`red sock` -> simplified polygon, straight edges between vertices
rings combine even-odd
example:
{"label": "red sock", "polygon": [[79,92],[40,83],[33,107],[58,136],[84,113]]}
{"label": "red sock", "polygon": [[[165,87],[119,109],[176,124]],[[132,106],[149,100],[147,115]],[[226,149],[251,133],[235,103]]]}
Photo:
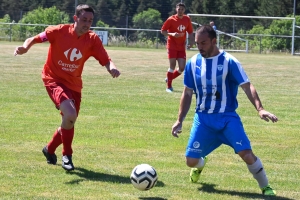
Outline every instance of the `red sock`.
{"label": "red sock", "polygon": [[173,73],[174,72],[167,72],[167,87],[170,88],[172,87]]}
{"label": "red sock", "polygon": [[174,79],[181,75],[181,72],[180,74],[178,70],[175,70],[173,74],[173,79]]}
{"label": "red sock", "polygon": [[54,154],[57,147],[61,144],[62,144],[62,140],[60,130],[60,128],[58,128],[54,133],[52,139],[48,144],[47,146],[49,154]]}
{"label": "red sock", "polygon": [[72,155],[73,152],[72,147],[72,143],[74,135],[74,126],[73,128],[68,130],[61,128],[62,141],[63,145],[62,154],[65,155]]}

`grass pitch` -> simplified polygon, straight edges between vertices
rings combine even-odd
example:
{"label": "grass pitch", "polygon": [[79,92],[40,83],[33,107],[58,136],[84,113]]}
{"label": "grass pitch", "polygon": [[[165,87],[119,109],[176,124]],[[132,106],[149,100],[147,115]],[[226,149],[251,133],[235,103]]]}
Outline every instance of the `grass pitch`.
{"label": "grass pitch", "polygon": [[[193,184],[188,182],[189,169],[185,164],[184,153],[192,122],[194,102],[185,121],[182,133],[178,139],[171,136],[171,128],[176,119],[182,88],[182,76],[175,80],[173,85],[175,92],[171,94],[165,92],[164,78],[168,65],[166,50],[146,49],[107,48],[109,54],[122,73],[118,79],[113,79],[92,57],[86,64],[83,74],[84,85],[81,110],[75,127],[74,150],[73,159],[76,171],[68,173],[61,168],[60,162],[55,166],[47,164],[41,150],[50,139],[54,131],[60,124],[60,116],[44,89],[41,79],[41,71],[47,54],[48,44],[35,45],[26,55],[13,57],[14,47],[23,43],[0,42],[0,165],[0,199],[131,199],[185,200],[198,199],[222,200],[257,199],[268,199],[262,196],[257,184],[240,158],[228,146],[223,146],[212,153],[199,183]],[[261,55],[238,53],[233,53],[243,65],[251,81],[257,89],[265,108],[278,116],[280,122],[273,124],[262,121],[244,93],[240,89],[238,112],[241,116],[245,128],[252,143],[254,153],[262,160],[271,184],[277,190],[278,196],[270,199],[300,199],[300,169],[299,165],[300,143],[299,131],[300,117],[299,90],[300,86],[299,75],[299,57],[288,55]],[[145,192],[139,191],[132,186],[129,177],[134,165],[147,163],[155,167],[158,172],[159,180],[155,188]],[[189,58],[197,52],[188,50],[187,57]],[[61,147],[56,152],[60,161]]]}

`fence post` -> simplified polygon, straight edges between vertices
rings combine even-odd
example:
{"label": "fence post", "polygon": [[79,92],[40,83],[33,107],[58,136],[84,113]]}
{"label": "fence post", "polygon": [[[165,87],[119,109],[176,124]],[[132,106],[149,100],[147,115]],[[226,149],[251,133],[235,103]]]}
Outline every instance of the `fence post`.
{"label": "fence post", "polygon": [[10,40],[9,38],[10,43],[12,39],[12,23],[10,23],[10,32],[9,36],[10,34]]}
{"label": "fence post", "polygon": [[128,15],[126,15],[126,48],[128,44]]}
{"label": "fence post", "polygon": [[156,31],[156,49],[158,49],[158,31]]}
{"label": "fence post", "polygon": [[291,55],[294,55],[294,52],[295,48],[294,50],[295,36],[295,21],[296,21],[294,17],[292,27],[292,44],[291,51]]}
{"label": "fence post", "polygon": [[262,39],[262,35],[260,35],[260,55],[262,51],[261,49],[262,49],[261,45]]}

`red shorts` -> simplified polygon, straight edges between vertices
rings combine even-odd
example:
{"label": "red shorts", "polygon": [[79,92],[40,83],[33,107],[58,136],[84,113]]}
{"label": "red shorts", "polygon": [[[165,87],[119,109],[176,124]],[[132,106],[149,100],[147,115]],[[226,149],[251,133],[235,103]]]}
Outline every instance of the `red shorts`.
{"label": "red shorts", "polygon": [[185,49],[184,51],[179,51],[171,49],[168,49],[168,58],[171,59],[169,58],[174,58],[178,59],[179,58],[186,59],[186,53]]}
{"label": "red shorts", "polygon": [[66,100],[68,99],[72,99],[73,101],[78,115],[80,109],[81,97],[81,93],[77,92],[74,91],[69,89],[64,85],[60,83],[53,83],[53,84],[45,86],[49,96],[55,105],[58,110],[59,108],[61,103]]}

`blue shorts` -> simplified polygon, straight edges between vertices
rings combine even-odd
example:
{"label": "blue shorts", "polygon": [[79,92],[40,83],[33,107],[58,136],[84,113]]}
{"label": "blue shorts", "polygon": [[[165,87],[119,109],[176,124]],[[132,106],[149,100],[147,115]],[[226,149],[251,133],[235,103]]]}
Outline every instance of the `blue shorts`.
{"label": "blue shorts", "polygon": [[234,149],[235,153],[237,153],[243,150],[251,150],[251,145],[249,140],[244,130],[243,125],[240,118],[236,112],[230,112],[228,113],[219,113],[213,114],[199,113],[195,113],[193,126],[192,126],[188,143],[186,150],[186,157],[197,158],[206,156],[222,144],[226,144]]}

